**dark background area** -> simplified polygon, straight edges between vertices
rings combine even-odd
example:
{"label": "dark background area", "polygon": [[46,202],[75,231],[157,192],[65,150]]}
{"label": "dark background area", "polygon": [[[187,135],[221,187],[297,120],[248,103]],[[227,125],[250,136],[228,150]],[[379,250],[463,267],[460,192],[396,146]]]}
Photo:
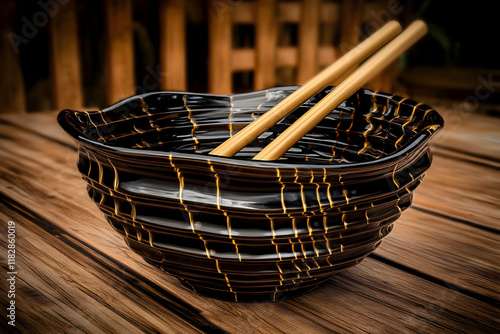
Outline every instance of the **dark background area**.
{"label": "dark background area", "polygon": [[[406,0],[399,3],[405,7],[405,19],[408,23],[417,18],[425,19],[429,27],[429,34],[401,58],[400,66],[401,72],[394,89],[407,94],[459,100],[473,93],[479,76],[490,77],[493,82],[500,82],[499,70],[500,48],[496,46],[498,29],[497,3],[493,1],[458,2],[454,1]],[[82,77],[86,106],[106,106],[105,89],[105,47],[103,37],[103,13],[101,1],[78,1],[78,21],[80,46],[82,61]],[[29,43],[21,45],[19,54],[26,93],[26,109],[30,111],[51,109],[49,75],[49,30],[46,26],[40,28],[37,34]],[[208,32],[206,18],[201,14],[210,1],[189,1],[187,35],[188,91],[207,92],[207,66]],[[158,0],[134,1],[134,15],[135,78],[142,78],[147,74],[145,67],[155,68],[158,63],[159,43]],[[36,1],[17,0],[18,11],[13,19],[17,31],[22,30],[22,17],[30,17],[41,8]],[[233,31],[233,45],[251,47],[255,31],[252,26],[236,26]],[[236,92],[252,91],[253,75],[244,71],[233,76]],[[281,27],[279,41],[284,40],[292,45],[297,44],[297,25]],[[498,92],[494,91],[483,104],[488,112],[496,112],[495,105],[499,103]],[[289,80],[283,80],[277,84],[294,84]]]}

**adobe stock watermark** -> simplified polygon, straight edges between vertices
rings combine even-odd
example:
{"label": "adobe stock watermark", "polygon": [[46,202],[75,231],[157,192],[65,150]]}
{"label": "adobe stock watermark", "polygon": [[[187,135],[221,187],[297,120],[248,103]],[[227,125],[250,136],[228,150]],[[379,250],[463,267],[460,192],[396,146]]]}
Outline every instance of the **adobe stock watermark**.
{"label": "adobe stock watermark", "polygon": [[[378,30],[387,23],[393,19],[393,17],[403,12],[404,6],[397,0],[389,0],[387,3],[385,8],[378,11],[372,10],[369,13],[373,19],[365,23],[362,30],[360,27],[356,26],[352,29],[360,36],[361,40],[365,39]],[[346,53],[351,50],[357,46],[344,41],[340,43],[339,48],[342,53]]]}
{"label": "adobe stock watermark", "polygon": [[226,12],[233,12],[235,8],[243,2],[243,0],[212,0],[212,4],[218,16],[220,21],[224,20],[224,16]]}
{"label": "adobe stock watermark", "polygon": [[[471,114],[478,111],[480,104],[490,98],[492,94],[500,88],[500,81],[494,81],[493,74],[491,73],[485,76],[481,75],[477,76],[478,83],[473,94],[467,96],[460,102],[454,103],[451,109],[445,109],[439,113],[445,118],[445,129],[456,129],[460,127],[466,119],[470,117]],[[447,135],[452,132],[447,131],[443,131],[441,135],[441,141],[445,141],[447,139]]]}
{"label": "adobe stock watermark", "polygon": [[461,104],[455,104],[454,108],[459,111],[469,112],[473,112],[477,110],[480,106],[480,102],[486,101],[500,86],[500,82],[493,81],[493,74],[489,73],[486,78],[481,75],[477,76],[478,84],[475,89],[474,95],[470,95],[465,98]]}
{"label": "adobe stock watermark", "polygon": [[31,39],[35,38],[38,34],[40,29],[46,26],[49,22],[60,10],[60,6],[68,3],[72,0],[39,0],[37,4],[39,5],[41,9],[33,14],[31,20],[24,15],[21,19],[23,24],[21,28],[21,36],[13,32],[9,32],[6,36],[10,42],[16,54],[17,52],[18,54],[20,45],[24,44],[28,44]]}
{"label": "adobe stock watermark", "polygon": [[8,324],[15,327],[16,315],[16,278],[17,274],[16,267],[16,225],[14,221],[8,221],[7,240],[7,294],[8,300],[6,309],[7,313]]}

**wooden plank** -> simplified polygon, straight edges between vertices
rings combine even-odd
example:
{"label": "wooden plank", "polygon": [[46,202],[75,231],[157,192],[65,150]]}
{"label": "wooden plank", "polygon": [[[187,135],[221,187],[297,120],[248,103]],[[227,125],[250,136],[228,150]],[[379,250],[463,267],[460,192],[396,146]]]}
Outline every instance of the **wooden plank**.
{"label": "wooden plank", "polygon": [[444,155],[435,155],[433,163],[426,175],[425,179],[421,186],[416,190],[414,204],[424,208],[445,214],[456,219],[464,220],[500,230],[500,208],[497,203],[500,196],[500,181],[495,168],[490,168],[470,162],[457,160]]}
{"label": "wooden plank", "polygon": [[[15,222],[16,268],[16,328],[23,332],[35,332],[42,328],[51,332],[81,332],[104,333],[123,331],[129,333],[160,332],[166,331],[175,332],[198,333],[196,326],[206,330],[211,328],[210,323],[202,324],[195,321],[191,323],[164,307],[165,303],[173,302],[167,298],[157,298],[138,284],[134,284],[127,280],[130,274],[101,256],[82,250],[82,244],[75,243],[70,236],[62,235],[37,219],[26,217],[21,210],[13,210],[0,202],[0,219],[3,229],[7,229],[7,221]],[[7,254],[7,241],[2,237],[0,248],[3,254]],[[0,297],[3,305],[8,305],[7,294],[3,292]],[[1,276],[7,276],[4,269]]]}
{"label": "wooden plank", "polygon": [[20,128],[42,136],[70,147],[76,148],[76,144],[74,142],[65,132],[61,131],[61,128],[56,121],[57,115],[60,112],[48,111],[42,112],[30,113],[28,118],[20,117],[15,114],[4,114],[0,119],[0,124],[5,124]]}
{"label": "wooden plank", "polygon": [[466,155],[479,157],[491,161],[500,162],[500,133],[498,130],[500,127],[500,119],[498,118],[477,114],[473,108],[469,105],[457,103],[451,107],[439,104],[437,101],[437,105],[431,104],[438,111],[445,121],[445,125],[442,131],[436,136],[435,141],[436,146],[452,151],[461,152]]}
{"label": "wooden plank", "polygon": [[209,43],[208,60],[208,88],[210,93],[219,94],[228,94],[232,92],[232,71],[231,66],[232,32],[232,21],[231,14],[232,4],[230,0],[217,0],[208,6]]}
{"label": "wooden plank", "polygon": [[2,38],[0,42],[0,74],[0,102],[0,113],[24,113],[26,110],[26,106],[23,76],[19,56],[20,50],[25,41],[24,37],[17,34],[14,23],[14,16],[17,7],[14,0],[9,0],[4,3],[0,16],[0,34]]}
{"label": "wooden plank", "polygon": [[276,58],[277,38],[278,28],[276,18],[276,9],[277,5],[276,0],[258,0],[257,5],[257,16],[255,40],[256,56],[255,62],[256,64],[254,75],[254,90],[260,90],[270,88],[274,86],[276,81]]}
{"label": "wooden plank", "polygon": [[362,263],[336,275],[328,283],[328,288],[319,288],[305,296],[288,302],[285,306],[304,316],[310,317],[320,324],[335,322],[332,332],[353,333],[429,333],[490,331],[499,326],[496,308],[464,295],[452,289],[442,288],[407,272],[402,271],[368,257]]}
{"label": "wooden plank", "polygon": [[82,107],[84,103],[82,87],[81,60],[78,41],[78,31],[76,11],[76,1],[71,1],[63,5],[59,6],[59,13],[50,19],[51,54],[50,59],[52,90],[53,107],[57,109],[70,108],[77,109]]}
{"label": "wooden plank", "polygon": [[320,10],[321,0],[312,0],[310,1],[303,1],[301,9],[301,17],[299,29],[299,34],[298,47],[299,51],[298,60],[297,83],[300,85],[304,84],[316,74],[318,70],[318,57],[317,57],[319,37],[319,26]]}
{"label": "wooden plank", "polygon": [[162,90],[187,91],[186,42],[186,7],[185,0],[162,0],[159,7],[160,43],[160,66],[162,70],[167,73],[166,77],[162,81],[160,86]]}
{"label": "wooden plank", "polygon": [[[369,331],[375,328],[385,332],[417,331],[425,330],[433,332],[453,331],[466,332],[477,331],[490,332],[499,326],[496,308],[482,301],[446,287],[446,283],[438,284],[373,259],[369,259],[332,279],[330,284],[289,302],[274,304],[234,304],[201,297],[187,291],[172,278],[147,265],[137,256],[129,251],[103,220],[102,216],[87,197],[83,184],[73,164],[77,154],[72,150],[29,131],[18,130],[7,124],[0,124],[0,145],[9,151],[0,151],[0,157],[3,162],[0,166],[0,191],[38,213],[65,231],[63,235],[73,236],[147,279],[202,311],[204,318],[226,331],[233,332],[283,331],[288,332],[338,332]],[[378,251],[391,246],[390,235]],[[398,248],[384,256],[392,258],[402,249]],[[27,118],[19,117],[19,123],[26,123]],[[451,226],[461,226],[454,222],[444,221]],[[437,234],[447,239],[449,233]],[[472,238],[474,233],[466,233],[467,238]],[[427,256],[436,264],[436,257]],[[453,229],[453,233],[460,234],[461,230]],[[480,240],[484,240],[484,234],[480,234]],[[441,252],[432,249],[434,255]],[[418,239],[424,247],[426,242]],[[471,257],[474,262],[478,257]],[[238,315],[238,322],[233,320]]]}
{"label": "wooden plank", "polygon": [[111,104],[135,94],[134,56],[133,47],[132,18],[132,0],[105,0],[105,9],[106,43],[107,48],[106,55],[107,101]]}
{"label": "wooden plank", "polygon": [[500,249],[500,240],[497,233],[494,233],[456,222],[445,217],[440,217],[430,213],[410,208],[395,224],[392,232],[383,242],[375,253],[405,266],[472,292],[478,295],[485,296],[493,300],[500,301],[500,289],[498,285],[500,256],[498,249]]}

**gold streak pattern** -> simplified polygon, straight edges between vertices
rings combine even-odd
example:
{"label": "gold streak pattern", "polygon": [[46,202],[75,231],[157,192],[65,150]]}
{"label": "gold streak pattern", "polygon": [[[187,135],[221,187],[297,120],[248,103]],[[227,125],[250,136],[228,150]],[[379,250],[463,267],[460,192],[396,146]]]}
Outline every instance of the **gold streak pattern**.
{"label": "gold streak pattern", "polygon": [[409,119],[401,126],[402,134],[395,143],[395,148],[398,149],[398,146],[399,144],[403,139],[405,135],[405,131],[404,133],[405,128],[409,123],[413,121],[414,116],[416,109],[423,103],[418,103],[413,107],[411,115]]}
{"label": "gold streak pattern", "polygon": [[281,185],[281,202],[283,210],[283,213],[287,213],[287,209],[285,203],[284,195],[285,185],[282,181],[282,177],[279,168],[276,168],[277,175],[278,179],[278,181]]}
{"label": "gold streak pattern", "polygon": [[210,160],[207,160],[207,163],[211,172],[215,174],[214,175],[216,182],[216,201],[217,209],[220,210],[221,210],[221,206],[220,187],[220,182],[218,174],[215,170],[215,169]]}
{"label": "gold streak pattern", "polygon": [[229,136],[232,137],[233,129],[232,119],[233,115],[234,102],[233,101],[233,96],[230,96],[230,109],[228,118],[229,120],[229,125],[228,123],[229,131]]}
{"label": "gold streak pattern", "polygon": [[151,116],[153,115],[149,112],[147,104],[144,99],[143,97],[139,96],[139,98],[141,102],[141,108],[143,112],[149,116]]}
{"label": "gold streak pattern", "polygon": [[89,167],[87,175],[90,179],[90,176],[92,168],[92,160],[91,160],[89,151],[84,151],[88,154],[87,155],[89,162]]}
{"label": "gold streak pattern", "polygon": [[344,212],[341,217],[341,220],[343,223],[346,230],[348,228],[348,224],[346,220],[346,215]]}
{"label": "gold streak pattern", "polygon": [[376,91],[372,96],[372,104],[373,102],[372,110],[369,111],[368,115],[364,115],[365,120],[366,120],[369,125],[368,129],[366,129],[363,133],[364,140],[364,144],[363,148],[360,149],[357,154],[360,155],[366,152],[371,148],[371,144],[368,138],[368,134],[372,131],[374,127],[371,121],[371,117],[373,112],[377,111],[378,108],[376,102]]}
{"label": "gold streak pattern", "polygon": [[103,142],[107,142],[106,141],[102,136],[98,126],[92,121],[90,114],[88,111],[83,111],[87,116],[88,120],[89,120],[96,130],[96,132]]}
{"label": "gold streak pattern", "polygon": [[392,177],[393,182],[399,190],[400,185],[398,181],[395,177],[396,172],[398,165],[399,164],[396,164],[393,170]]}
{"label": "gold streak pattern", "polygon": [[114,171],[115,175],[114,182],[113,184],[114,190],[117,190],[119,186],[119,179],[118,172],[116,168],[113,164],[109,158],[108,159],[108,160]]}
{"label": "gold streak pattern", "polygon": [[[192,125],[191,134],[191,136],[196,145],[200,144],[199,143],[198,139],[195,137],[194,133],[197,131],[198,127],[198,126],[192,117],[192,113],[191,109],[187,106],[187,99],[185,95],[183,97],[184,106],[188,112],[188,118]],[[195,145],[195,149],[196,151],[196,147]]]}
{"label": "gold streak pattern", "polygon": [[105,124],[108,124],[106,120],[105,121],[104,116],[102,110],[98,109],[97,111],[98,111],[101,117],[101,118]]}

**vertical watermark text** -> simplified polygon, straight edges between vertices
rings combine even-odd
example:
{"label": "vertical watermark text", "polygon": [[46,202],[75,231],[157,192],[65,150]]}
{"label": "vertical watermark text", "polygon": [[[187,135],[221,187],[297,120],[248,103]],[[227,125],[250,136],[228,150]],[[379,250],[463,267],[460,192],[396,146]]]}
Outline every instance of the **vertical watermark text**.
{"label": "vertical watermark text", "polygon": [[7,314],[8,324],[15,327],[16,315],[16,307],[15,303],[16,293],[16,277],[17,273],[16,264],[16,225],[14,221],[8,221],[7,242],[7,283],[8,287],[7,292],[8,301],[7,308]]}

